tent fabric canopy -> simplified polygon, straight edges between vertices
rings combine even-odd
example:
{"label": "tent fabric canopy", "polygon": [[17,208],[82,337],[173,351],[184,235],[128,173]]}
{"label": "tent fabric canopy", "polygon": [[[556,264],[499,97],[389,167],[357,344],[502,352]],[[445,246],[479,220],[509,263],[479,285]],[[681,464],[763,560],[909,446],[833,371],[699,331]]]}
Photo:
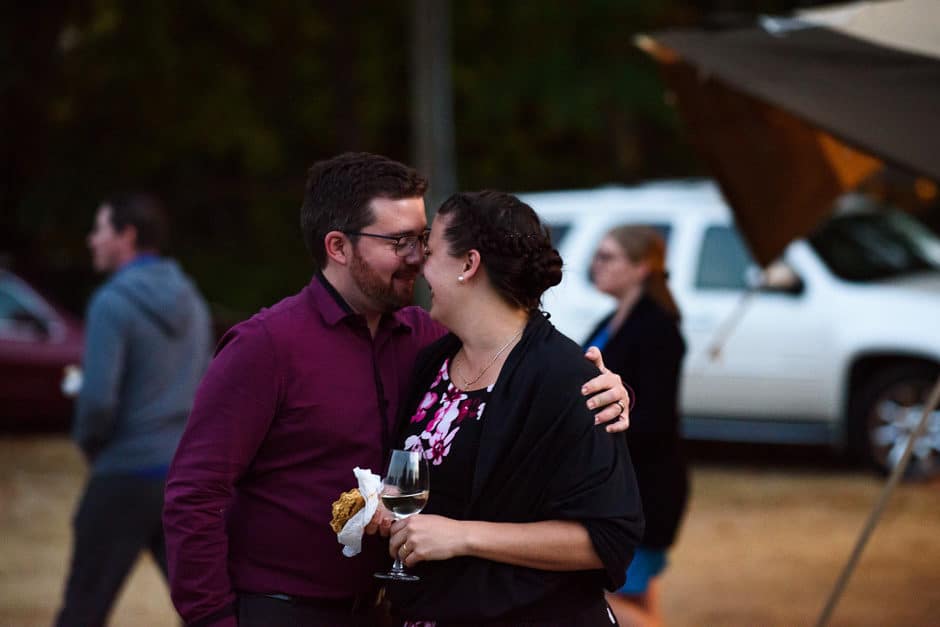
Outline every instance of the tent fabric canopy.
{"label": "tent fabric canopy", "polygon": [[819,26],[824,26],[848,35],[866,40],[877,45],[933,57],[940,58],[940,4],[935,0],[869,0],[864,1],[806,9],[798,12],[799,20]]}
{"label": "tent fabric canopy", "polygon": [[[665,78],[689,127],[693,143],[713,171],[757,260],[766,265],[775,259],[792,239],[809,233],[830,210],[837,195],[854,187],[887,163],[940,182],[940,60],[927,54],[915,54],[814,24],[822,22],[847,23],[845,11],[837,20],[828,14],[815,22],[785,20],[770,31],[759,27],[722,31],[665,31],[639,43],[662,64]],[[878,7],[918,5],[919,0],[878,3]]]}

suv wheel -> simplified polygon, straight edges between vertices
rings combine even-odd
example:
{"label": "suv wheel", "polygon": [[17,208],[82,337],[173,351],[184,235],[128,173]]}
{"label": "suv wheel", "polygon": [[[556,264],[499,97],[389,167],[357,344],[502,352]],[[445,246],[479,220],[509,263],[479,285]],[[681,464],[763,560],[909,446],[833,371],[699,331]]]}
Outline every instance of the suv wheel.
{"label": "suv wheel", "polygon": [[[878,372],[854,392],[852,403],[850,433],[852,448],[861,459],[884,473],[890,472],[900,460],[909,439],[919,422],[930,392],[937,379],[939,369],[923,364],[908,364],[890,367]],[[907,473],[909,477],[931,476],[940,473],[940,408],[931,413],[922,436],[916,441]]]}

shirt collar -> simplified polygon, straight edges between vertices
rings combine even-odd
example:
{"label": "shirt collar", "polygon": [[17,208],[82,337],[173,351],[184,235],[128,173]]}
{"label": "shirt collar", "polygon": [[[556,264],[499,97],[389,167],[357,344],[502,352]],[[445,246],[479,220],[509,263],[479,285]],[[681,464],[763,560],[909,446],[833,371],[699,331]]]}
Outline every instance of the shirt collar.
{"label": "shirt collar", "polygon": [[316,294],[319,290],[314,290],[319,303],[326,306],[321,306],[325,321],[329,324],[334,325],[342,319],[355,313],[345,300],[323,274],[322,272],[318,271],[315,276],[312,286],[319,286],[322,290],[321,294]]}
{"label": "shirt collar", "polygon": [[[361,315],[354,311],[351,307],[320,270],[311,282],[311,288],[319,309],[324,320],[329,325],[334,326],[344,319],[357,317],[362,319]],[[392,329],[403,328],[410,331],[414,329],[411,324],[400,310],[390,314],[383,315],[380,321],[380,328],[390,325]]]}

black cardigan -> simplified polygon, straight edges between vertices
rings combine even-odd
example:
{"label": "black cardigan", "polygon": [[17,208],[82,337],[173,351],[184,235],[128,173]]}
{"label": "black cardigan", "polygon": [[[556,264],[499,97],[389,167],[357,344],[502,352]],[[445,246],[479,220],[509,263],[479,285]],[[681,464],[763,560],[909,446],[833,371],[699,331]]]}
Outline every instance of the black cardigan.
{"label": "black cardigan", "polygon": [[[554,519],[581,521],[606,568],[592,571],[550,572],[468,557],[421,564],[414,569],[423,577],[419,584],[395,584],[389,589],[396,611],[407,618],[476,623],[492,619],[546,620],[602,597],[604,587],[614,590],[623,584],[626,569],[642,534],[642,516],[635,478],[623,436],[607,434],[603,426],[596,426],[580,392],[581,385],[598,373],[576,344],[558,332],[541,314],[533,314],[519,342],[507,358],[484,411],[481,438],[467,510],[454,518],[498,522],[530,522]],[[410,393],[399,417],[401,425],[411,416],[446,358],[455,354],[462,343],[452,334],[429,346],[418,358]],[[435,493],[432,475],[431,500]]]}
{"label": "black cardigan", "polygon": [[[639,485],[646,525],[642,545],[654,548],[667,548],[673,544],[686,504],[688,492],[688,475],[686,461],[682,452],[678,408],[678,385],[685,345],[675,319],[646,295],[639,299],[618,331],[610,337],[602,352],[605,365],[620,376],[635,391],[636,403],[630,414],[631,425],[627,432],[627,441]],[[588,337],[587,342],[612,319],[612,315],[601,321]]]}

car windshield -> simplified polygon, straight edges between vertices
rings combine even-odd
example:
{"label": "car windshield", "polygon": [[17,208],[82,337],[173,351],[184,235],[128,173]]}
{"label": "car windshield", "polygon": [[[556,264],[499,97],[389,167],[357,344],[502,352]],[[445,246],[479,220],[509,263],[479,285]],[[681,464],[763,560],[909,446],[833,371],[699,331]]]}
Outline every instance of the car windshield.
{"label": "car windshield", "polygon": [[834,217],[809,238],[810,243],[833,273],[845,280],[859,282],[871,281],[924,271],[940,270],[940,239],[910,216],[896,211],[884,211],[846,214]]}

